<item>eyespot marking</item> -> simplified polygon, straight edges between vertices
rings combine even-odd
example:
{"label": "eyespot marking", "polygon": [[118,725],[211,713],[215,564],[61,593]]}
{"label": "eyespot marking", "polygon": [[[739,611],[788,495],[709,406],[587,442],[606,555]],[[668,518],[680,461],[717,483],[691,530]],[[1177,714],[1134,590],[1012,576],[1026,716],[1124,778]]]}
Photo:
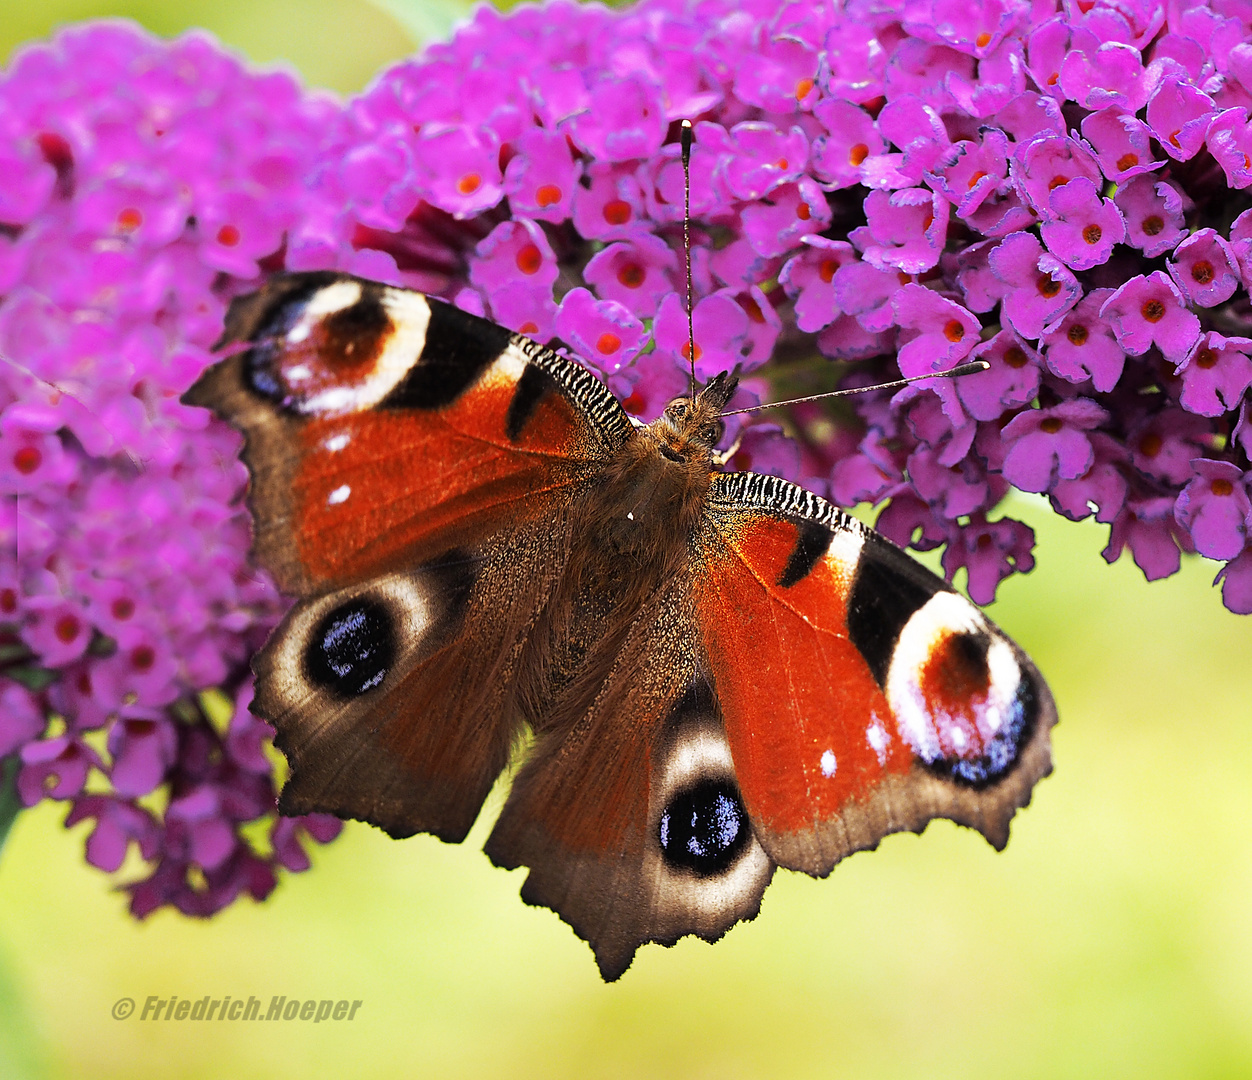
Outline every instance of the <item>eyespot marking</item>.
{"label": "eyespot marking", "polygon": [[886,692],[902,737],[926,768],[959,783],[979,787],[996,782],[1014,768],[1022,747],[1028,742],[1038,718],[1040,695],[1015,648],[994,629],[974,606],[955,593],[936,593],[902,628],[887,677]]}
{"label": "eyespot marking", "polygon": [[305,668],[310,682],[343,698],[357,697],[381,685],[397,656],[397,643],[393,616],[387,605],[368,597],[358,597],[346,601],[323,616],[310,635],[305,652]]}
{"label": "eyespot marking", "polygon": [[737,789],[726,780],[704,779],[675,795],[662,812],[658,828],[662,856],[671,868],[690,871],[701,877],[715,876],[730,868],[747,845],[751,834],[746,811]]}

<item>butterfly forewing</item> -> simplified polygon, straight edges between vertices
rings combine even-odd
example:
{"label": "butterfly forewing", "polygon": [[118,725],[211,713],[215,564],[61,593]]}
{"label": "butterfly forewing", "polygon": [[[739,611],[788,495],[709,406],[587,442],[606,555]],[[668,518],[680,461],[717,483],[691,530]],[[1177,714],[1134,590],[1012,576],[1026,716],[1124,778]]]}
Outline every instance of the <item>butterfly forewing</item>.
{"label": "butterfly forewing", "polygon": [[889,542],[808,491],[774,477],[724,473],[714,479],[699,550],[707,571],[694,577],[699,623],[740,784],[760,840],[779,865],[823,875],[850,852],[875,846],[886,833],[919,828],[940,815],[977,828],[997,847],[1004,847],[1012,812],[1027,803],[1034,783],[1051,769],[1048,730],[1055,721],[1055,706],[1039,674],[1020,650],[975,607]]}
{"label": "butterfly forewing", "polygon": [[236,302],[228,318],[226,340],[246,342],[247,348],[207,371],[185,398],[216,410],[245,432],[257,556],[287,592],[305,595],[438,557],[454,547],[470,547],[513,523],[552,521],[578,485],[593,479],[632,432],[628,417],[609,391],[584,369],[503,328],[416,293],[333,273],[278,276],[262,291]]}

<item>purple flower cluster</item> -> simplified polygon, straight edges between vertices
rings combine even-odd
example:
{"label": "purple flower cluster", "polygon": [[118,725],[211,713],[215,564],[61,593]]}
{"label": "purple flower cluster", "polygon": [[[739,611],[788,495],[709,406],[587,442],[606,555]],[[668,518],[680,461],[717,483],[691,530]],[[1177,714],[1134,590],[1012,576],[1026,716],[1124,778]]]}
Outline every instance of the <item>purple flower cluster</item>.
{"label": "purple flower cluster", "polygon": [[[985,603],[1006,575],[1033,566],[1031,530],[993,512],[1011,488],[1046,494],[1060,514],[1110,525],[1109,560],[1127,548],[1149,579],[1174,573],[1185,550],[1221,561],[1225,605],[1252,612],[1252,424],[1246,395],[1252,380],[1252,9],[1240,0],[972,0],[795,0],[648,0],[625,10],[556,3],[503,16],[483,7],[452,41],[391,69],[346,106],[303,91],[286,74],[252,74],[202,35],[162,44],[123,24],[94,24],[18,54],[0,83],[0,759],[17,759],[21,800],[67,799],[70,824],[90,818],[89,861],[111,871],[136,854],[150,871],[129,888],[138,914],[167,903],[199,915],[274,887],[275,867],[304,868],[303,835],[329,840],[339,825],[319,817],[272,822],[267,844],[248,825],[273,813],[274,785],[264,726],[247,713],[248,663],[283,607],[272,586],[249,565],[237,436],[178,397],[207,362],[228,301],[279,269],[337,268],[422,289],[581,356],[645,419],[686,389],[691,362],[701,380],[728,368],[746,376],[732,406],[988,361],[987,372],[787,410],[786,429],[760,416],[731,418],[732,467],[784,474],[845,504],[882,503],[879,528],[916,549],[941,547],[948,576],[965,567],[971,596]],[[695,350],[688,345],[682,253],[684,187],[676,125],[696,121],[691,173]]]}
{"label": "purple flower cluster", "polygon": [[[1060,514],[1110,524],[1109,561],[1127,546],[1149,579],[1176,572],[1182,550],[1222,560],[1226,606],[1252,612],[1248,453],[1252,439],[1245,392],[1252,381],[1252,157],[1252,9],[1234,0],[1167,5],[1157,0],[1022,0],[757,3],[654,1],[616,12],[556,4],[503,17],[485,8],[453,40],[387,72],[352,105],[330,142],[314,185],[338,219],[298,225],[288,241],[289,266],[338,265],[442,294],[538,339],[565,345],[598,369],[634,412],[649,418],[684,387],[687,356],[681,255],[682,183],[675,123],[696,120],[692,175],[697,375],[754,371],[773,355],[774,393],[943,371],[971,358],[989,361],[990,371],[895,394],[864,394],[836,426],[825,411],[790,413],[788,430],[751,420],[727,434],[741,443],[733,466],[787,474],[845,504],[885,502],[878,526],[902,544],[944,546],[948,575],[965,566],[973,598],[987,603],[1004,576],[1032,566],[1033,533],[1021,523],[988,517],[1011,487],[1047,494]],[[749,379],[736,406],[769,388]]]}
{"label": "purple flower cluster", "polygon": [[[235,433],[177,399],[207,362],[236,280],[254,280],[311,201],[301,186],[337,105],[306,95],[287,74],[252,75],[203,34],[164,44],[124,24],[96,24],[19,53],[0,82],[0,494],[0,757],[17,756],[16,791],[26,806],[47,798],[69,802],[68,826],[90,819],[87,861],[112,872],[133,852],[148,865],[128,887],[137,916],[169,903],[189,914],[208,915],[246,892],[259,899],[273,890],[278,866],[307,867],[298,833],[330,840],[341,826],[329,818],[272,821],[267,842],[249,825],[275,813],[273,765],[261,750],[270,730],[249,714],[249,660],[282,610],[278,594],[247,562],[249,526],[237,500],[244,480]],[[213,687],[236,699],[233,709],[216,710],[200,694]]]}

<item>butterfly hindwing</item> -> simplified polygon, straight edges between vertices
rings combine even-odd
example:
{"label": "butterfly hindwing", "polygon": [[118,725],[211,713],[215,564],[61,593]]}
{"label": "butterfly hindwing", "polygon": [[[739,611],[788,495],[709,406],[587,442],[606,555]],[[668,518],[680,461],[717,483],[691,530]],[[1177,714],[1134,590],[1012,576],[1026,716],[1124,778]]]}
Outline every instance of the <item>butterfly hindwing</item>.
{"label": "butterfly hindwing", "polygon": [[453,843],[463,839],[520,735],[517,695],[525,640],[561,573],[566,546],[551,528],[521,526],[472,551],[454,550],[427,566],[388,574],[297,603],[254,662],[258,682],[254,710],[277,728],[276,745],[287,755],[292,771],[278,804],[283,813],[325,812],[375,823],[397,838],[425,830]]}
{"label": "butterfly hindwing", "polygon": [[528,902],[555,910],[591,945],[604,979],[616,979],[627,969],[638,947],[649,940],[671,945],[687,933],[716,941],[738,920],[754,917],[775,867],[754,836],[738,790],[733,762],[711,692],[699,673],[698,632],[690,620],[690,597],[685,578],[676,576],[643,607],[617,653],[617,659],[591,707],[540,733],[485,848],[497,866],[530,868],[521,896]]}
{"label": "butterfly hindwing", "polygon": [[1033,784],[1051,768],[1048,732],[1056,710],[1045,684],[1025,655],[972,604],[885,539],[811,493],[774,477],[726,473],[715,477],[700,545],[702,566],[695,578],[697,612],[712,676],[746,806],[765,851],[782,866],[824,876],[844,855],[873,846],[888,832],[920,829],[937,816],[978,828],[996,848],[1004,847],[1011,815],[1028,801]]}
{"label": "butterfly hindwing", "polygon": [[231,307],[224,341],[242,341],[247,347],[207,371],[184,399],[213,408],[245,433],[257,556],[287,593],[308,595],[438,557],[454,547],[469,547],[513,524],[551,520],[576,486],[595,477],[632,431],[629,418],[611,393],[585,369],[501,327],[418,293],[329,272],[281,275]]}

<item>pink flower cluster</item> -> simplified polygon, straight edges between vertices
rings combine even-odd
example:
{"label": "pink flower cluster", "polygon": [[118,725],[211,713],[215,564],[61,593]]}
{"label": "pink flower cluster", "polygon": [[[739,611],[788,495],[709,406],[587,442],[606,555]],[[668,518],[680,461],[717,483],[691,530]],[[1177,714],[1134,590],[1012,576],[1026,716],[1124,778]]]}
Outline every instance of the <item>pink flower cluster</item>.
{"label": "pink flower cluster", "polygon": [[[275,868],[303,869],[302,833],[326,841],[340,830],[335,819],[278,820],[261,846],[243,826],[275,812],[272,766],[260,749],[269,730],[249,714],[249,660],[282,610],[279,596],[247,562],[249,524],[237,500],[244,480],[235,433],[177,399],[209,360],[235,281],[255,279],[310,201],[301,184],[336,105],[305,94],[289,75],[253,75],[201,34],[165,45],[124,24],[96,24],[19,53],[0,83],[0,465],[0,755],[18,755],[17,792],[27,806],[47,797],[70,802],[67,826],[91,818],[86,858],[101,870],[116,871],[131,850],[148,862],[147,872],[128,886],[136,915],[169,903],[190,914],[210,914],[245,891],[260,899],[276,885]],[[197,695],[216,686],[238,701],[229,722],[214,724]]]}
{"label": "pink flower cluster", "polygon": [[[542,340],[564,344],[601,371],[633,411],[649,418],[685,386],[686,343],[681,252],[682,182],[675,123],[696,120],[692,177],[697,375],[825,354],[825,380],[863,385],[985,358],[989,372],[856,401],[857,426],[833,428],[824,410],[792,411],[788,439],[766,422],[730,431],[742,444],[734,466],[784,473],[844,503],[885,502],[878,526],[902,544],[942,546],[948,575],[965,566],[973,598],[989,602],[1001,578],[1033,565],[1031,530],[991,514],[1010,488],[1047,494],[1060,514],[1110,524],[1109,560],[1127,547],[1149,579],[1176,572],[1182,550],[1225,561],[1223,599],[1235,611],[1252,611],[1248,454],[1252,438],[1244,394],[1252,380],[1248,286],[1252,281],[1252,126],[1252,9],[1234,0],[1168,5],[1157,0],[789,3],[657,0],[616,12],[557,4],[504,17],[485,9],[449,43],[388,71],[351,106],[316,182],[340,217],[297,228],[288,244],[290,266],[340,265],[435,292]],[[810,391],[823,375],[796,365],[785,387]],[[750,379],[737,406],[765,389]]]}
{"label": "pink flower cluster", "polygon": [[[1128,548],[1149,579],[1174,573],[1184,550],[1222,561],[1223,600],[1233,611],[1252,612],[1252,423],[1246,396],[1252,376],[1252,11],[1242,0],[844,0],[648,0],[625,10],[556,3],[503,16],[483,7],[452,41],[391,69],[346,106],[303,91],[285,74],[252,74],[202,35],[163,44],[123,24],[94,24],[18,54],[0,82],[0,758],[18,759],[21,800],[67,799],[72,823],[92,819],[87,858],[109,870],[137,851],[151,871],[130,888],[138,914],[168,903],[197,915],[273,888],[275,867],[303,868],[302,833],[328,840],[339,826],[321,817],[275,823],[264,851],[242,827],[273,812],[273,772],[262,749],[268,730],[248,714],[248,660],[280,613],[281,599],[250,564],[235,434],[177,398],[209,360],[227,302],[278,269],[337,268],[430,291],[583,358],[644,418],[688,387],[678,120],[696,121],[691,183],[696,375],[731,369],[747,376],[733,405],[987,362],[987,372],[853,399],[851,406],[795,405],[784,428],[759,416],[732,424],[733,467],[784,474],[847,505],[875,501],[885,533],[919,549],[943,546],[947,574],[966,568],[971,596],[985,603],[1005,576],[1033,565],[1031,530],[993,512],[1011,488],[1046,494],[1060,514],[1110,525],[1109,560]],[[236,702],[227,724],[203,708],[208,687]]]}

